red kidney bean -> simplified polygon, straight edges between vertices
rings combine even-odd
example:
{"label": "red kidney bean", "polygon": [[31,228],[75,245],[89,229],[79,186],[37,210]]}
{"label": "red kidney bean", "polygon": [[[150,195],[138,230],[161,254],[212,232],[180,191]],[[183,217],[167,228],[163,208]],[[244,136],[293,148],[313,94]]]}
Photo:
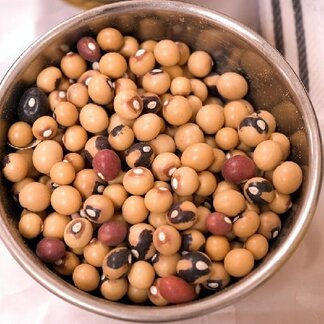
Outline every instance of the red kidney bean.
{"label": "red kidney bean", "polygon": [[231,219],[224,214],[220,212],[215,212],[208,215],[208,216],[206,220],[206,224],[208,231],[215,235],[224,235],[228,233],[232,230],[232,223]]}
{"label": "red kidney bean", "polygon": [[161,278],[157,278],[152,285],[148,291],[148,296],[150,300],[154,305],[159,306],[164,306],[168,304],[169,303],[160,293],[160,284]]}
{"label": "red kidney bean", "polygon": [[82,57],[86,60],[90,62],[94,62],[99,60],[101,55],[100,48],[96,40],[91,37],[87,36],[85,36],[80,39],[77,44],[77,48],[80,55]]}
{"label": "red kidney bean", "polygon": [[56,238],[52,238],[48,237],[49,238],[44,238],[39,241],[36,248],[36,254],[43,262],[48,263],[53,263],[60,260],[64,255],[65,253],[65,246],[64,242]]}
{"label": "red kidney bean", "polygon": [[107,221],[101,225],[98,231],[98,240],[102,242],[104,244],[108,246],[116,246],[121,243],[125,240],[127,234],[127,230],[126,226],[122,222],[116,221]]}
{"label": "red kidney bean", "polygon": [[255,176],[257,169],[255,164],[253,160],[246,156],[239,155],[235,155],[224,162],[222,169],[222,175],[224,179],[235,184],[239,184]]}
{"label": "red kidney bean", "polygon": [[119,173],[121,169],[121,162],[119,156],[113,151],[109,149],[104,149],[99,151],[98,151],[95,155],[92,162],[92,165],[99,177],[106,181],[110,181],[114,179]]}
{"label": "red kidney bean", "polygon": [[197,296],[195,289],[195,287],[189,284],[183,279],[176,276],[171,275],[161,278],[159,285],[159,290],[161,295],[165,299],[170,303],[175,304],[185,303],[194,300]]}

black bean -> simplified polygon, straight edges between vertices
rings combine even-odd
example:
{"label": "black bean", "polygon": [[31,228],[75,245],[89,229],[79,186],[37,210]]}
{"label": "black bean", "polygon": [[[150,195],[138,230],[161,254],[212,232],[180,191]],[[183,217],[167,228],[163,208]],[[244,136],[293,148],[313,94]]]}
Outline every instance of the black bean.
{"label": "black bean", "polygon": [[26,90],[22,96],[19,102],[18,107],[18,115],[19,119],[33,125],[33,122],[40,117],[48,114],[48,102],[46,94],[41,90],[35,87],[33,87]]}

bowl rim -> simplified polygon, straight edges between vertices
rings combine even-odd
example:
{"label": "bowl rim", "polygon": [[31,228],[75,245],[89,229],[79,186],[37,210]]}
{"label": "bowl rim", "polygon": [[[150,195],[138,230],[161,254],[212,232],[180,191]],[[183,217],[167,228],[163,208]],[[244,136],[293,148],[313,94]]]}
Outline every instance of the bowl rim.
{"label": "bowl rim", "polygon": [[[5,75],[0,84],[0,98],[13,82],[21,70],[26,67],[25,60],[32,62],[37,56],[39,51],[48,46],[53,36],[62,33],[68,28],[76,26],[77,22],[109,14],[115,10],[123,12],[130,9],[141,10],[146,9],[174,11],[178,13],[181,6],[181,12],[213,21],[224,26],[240,36],[245,41],[252,45],[261,53],[268,56],[268,59],[274,61],[280,73],[286,80],[291,89],[295,89],[296,100],[300,102],[302,113],[307,113],[307,119],[303,121],[309,124],[308,135],[310,153],[309,170],[312,181],[309,181],[306,188],[308,199],[304,200],[303,207],[297,221],[293,226],[288,237],[283,241],[282,245],[275,250],[266,262],[258,266],[258,270],[226,289],[209,297],[181,305],[163,307],[163,312],[160,307],[150,306],[126,305],[107,301],[101,298],[97,298],[83,292],[61,280],[57,280],[58,276],[43,265],[34,261],[35,257],[28,247],[21,242],[15,240],[9,229],[9,224],[5,218],[0,216],[0,237],[14,258],[31,277],[54,294],[71,303],[82,308],[104,316],[121,320],[145,322],[166,322],[190,318],[216,311],[230,304],[246,295],[269,278],[284,264],[297,248],[311,221],[315,211],[321,185],[322,157],[322,148],[319,128],[315,113],[306,91],[298,77],[280,53],[276,50],[254,31],[233,19],[211,9],[177,1],[167,1],[133,0],[104,5],[78,14],[61,23],[50,30],[37,40],[20,55]],[[0,214],[4,212],[0,205]]]}

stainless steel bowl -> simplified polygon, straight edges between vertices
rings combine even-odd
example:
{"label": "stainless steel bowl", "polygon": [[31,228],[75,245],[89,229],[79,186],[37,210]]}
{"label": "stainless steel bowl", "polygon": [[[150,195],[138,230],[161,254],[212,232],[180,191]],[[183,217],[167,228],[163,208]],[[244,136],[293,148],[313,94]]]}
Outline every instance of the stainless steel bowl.
{"label": "stainless steel bowl", "polygon": [[319,129],[313,108],[302,84],[290,67],[280,54],[255,33],[242,25],[216,12],[180,2],[156,1],[130,1],[99,7],[81,14],[59,25],[37,41],[20,57],[5,76],[0,87],[0,159],[6,154],[6,134],[9,124],[13,120],[20,95],[35,79],[40,70],[48,64],[55,64],[60,58],[80,36],[94,33],[106,26],[115,26],[125,34],[133,35],[142,40],[153,38],[157,40],[167,38],[185,41],[191,48],[206,50],[213,56],[219,72],[235,70],[245,75],[249,81],[250,88],[248,97],[256,109],[269,109],[277,119],[279,129],[289,137],[292,144],[292,159],[302,166],[304,173],[304,181],[301,188],[295,196],[295,202],[289,214],[284,221],[282,231],[266,257],[249,275],[212,296],[183,305],[160,308],[149,306],[123,305],[92,296],[77,289],[56,275],[40,262],[18,233],[17,228],[18,211],[13,202],[7,183],[0,174],[0,233],[2,239],[14,257],[25,270],[42,285],[60,297],[87,310],[109,317],[125,320],[143,322],[160,322],[190,318],[215,311],[243,297],[271,276],[284,264],[294,251],[304,235],[313,215],[318,197],[321,179],[322,157]]}

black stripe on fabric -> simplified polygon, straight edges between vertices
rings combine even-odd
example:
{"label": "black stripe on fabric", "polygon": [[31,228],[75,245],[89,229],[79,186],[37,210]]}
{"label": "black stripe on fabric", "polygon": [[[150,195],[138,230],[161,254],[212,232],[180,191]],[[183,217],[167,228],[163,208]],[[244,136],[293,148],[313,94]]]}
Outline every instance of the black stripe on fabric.
{"label": "black stripe on fabric", "polygon": [[283,29],[281,11],[280,4],[280,0],[273,0],[271,1],[272,7],[273,24],[274,30],[275,42],[275,46],[278,50],[284,57],[285,54],[284,42],[283,33]]}
{"label": "black stripe on fabric", "polygon": [[299,70],[299,74],[300,78],[304,84],[305,88],[309,91],[309,74],[307,60],[307,56],[305,36],[302,8],[300,0],[292,0],[294,14],[297,44],[298,54]]}

